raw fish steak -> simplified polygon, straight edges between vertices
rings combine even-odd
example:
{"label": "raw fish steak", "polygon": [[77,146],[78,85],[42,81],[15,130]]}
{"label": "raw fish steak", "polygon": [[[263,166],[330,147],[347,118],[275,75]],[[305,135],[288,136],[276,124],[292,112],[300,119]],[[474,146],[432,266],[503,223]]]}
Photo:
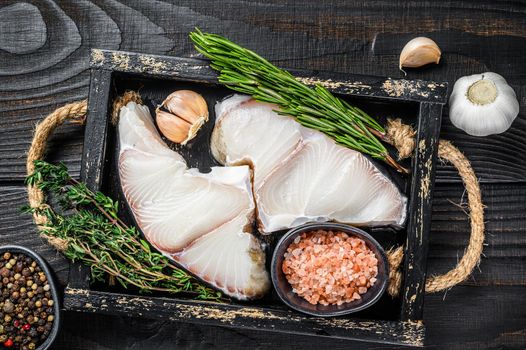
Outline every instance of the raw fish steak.
{"label": "raw fish steak", "polygon": [[357,225],[377,226],[391,224],[402,225],[406,217],[406,199],[389,179],[377,169],[371,161],[360,153],[335,143],[332,139],[320,132],[303,127],[292,118],[276,114],[277,106],[258,102],[247,96],[234,95],[216,105],[216,123],[212,136],[211,146],[213,155],[220,163],[228,166],[246,164],[253,168],[253,190],[256,202],[259,227],[262,234],[298,226],[307,222],[335,221]]}
{"label": "raw fish steak", "polygon": [[122,190],[137,223],[148,241],[160,251],[200,278],[230,296],[240,299],[248,299],[263,296],[270,286],[268,275],[265,269],[265,255],[259,242],[250,232],[254,216],[254,204],[250,180],[251,174],[249,166],[214,167],[210,173],[203,174],[196,169],[189,169],[182,156],[168,148],[157,131],[147,107],[131,102],[120,110],[119,127],[119,172]]}

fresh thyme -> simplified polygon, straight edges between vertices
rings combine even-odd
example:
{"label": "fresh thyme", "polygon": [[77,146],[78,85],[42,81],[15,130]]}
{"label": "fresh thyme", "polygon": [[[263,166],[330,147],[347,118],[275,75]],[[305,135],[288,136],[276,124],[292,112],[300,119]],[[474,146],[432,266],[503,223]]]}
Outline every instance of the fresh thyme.
{"label": "fresh thyme", "polygon": [[211,67],[220,72],[219,82],[233,90],[250,95],[259,101],[276,104],[280,107],[279,114],[293,116],[298,122],[306,127],[321,131],[333,138],[338,143],[386,162],[400,171],[408,172],[389,155],[387,150],[380,140],[385,137],[385,131],[381,125],[359,108],[355,107],[331,94],[327,89],[319,84],[311,88],[297,80],[292,74],[275,66],[254,52],[240,46],[221,36],[202,32],[198,29],[190,33],[190,39],[194,42],[196,50],[211,60]]}
{"label": "fresh thyme", "polygon": [[85,184],[72,178],[64,164],[53,165],[43,161],[34,161],[35,169],[34,173],[26,178],[26,184],[35,186],[54,195],[67,215],[59,214],[46,204],[40,208],[24,208],[28,212],[44,215],[48,219],[43,228],[43,234],[59,238],[67,242],[67,247],[63,253],[68,258],[74,261],[80,261],[90,266],[93,278],[102,282],[108,274],[125,288],[132,284],[143,291],[155,291],[192,294],[196,299],[221,301],[222,294],[202,284],[195,278],[176,266],[166,257],[152,250],[150,244],[141,238],[140,233],[133,227],[128,226],[118,217],[118,203],[99,191],[95,193],[88,189]]}

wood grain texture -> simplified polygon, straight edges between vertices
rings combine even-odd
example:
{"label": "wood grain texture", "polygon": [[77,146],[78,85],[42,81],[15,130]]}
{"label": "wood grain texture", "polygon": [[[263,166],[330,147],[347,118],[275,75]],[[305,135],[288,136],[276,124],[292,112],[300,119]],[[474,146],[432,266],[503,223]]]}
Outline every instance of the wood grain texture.
{"label": "wood grain texture", "polygon": [[[8,186],[0,190],[0,240],[5,243],[14,241],[36,247],[49,259],[60,276],[68,276],[58,256],[38,238],[29,218],[17,212],[25,200],[25,190],[20,186],[25,172],[25,156],[35,123],[60,104],[88,97],[88,52],[91,47],[185,56],[195,55],[186,34],[196,26],[225,35],[253,49],[284,67],[387,76],[399,79],[398,54],[407,39],[417,35],[427,35],[437,40],[444,53],[441,64],[409,71],[407,78],[453,82],[461,76],[492,70],[504,76],[515,90],[520,101],[521,113],[507,133],[485,138],[470,137],[451,125],[446,110],[443,117],[442,137],[453,140],[471,160],[482,183],[488,225],[486,255],[474,277],[445,294],[426,297],[424,316],[428,331],[428,346],[433,349],[522,349],[526,347],[525,287],[526,243],[525,201],[526,159],[526,67],[524,63],[526,36],[526,6],[521,1],[386,1],[296,1],[292,0],[252,1],[231,0],[218,2],[199,0],[120,0],[2,0],[0,4],[0,18],[25,11],[28,16],[38,17],[33,7],[41,14],[46,30],[46,42],[41,46],[42,24],[35,20],[29,33],[2,29],[0,45],[0,183]],[[311,337],[283,336],[248,331],[242,332],[220,328],[94,315],[68,314],[57,349],[131,349],[276,348],[306,349],[322,347],[364,349],[386,349],[391,347],[338,341],[320,342]],[[428,266],[431,274],[444,271],[455,263],[467,240],[468,220],[451,201],[458,204],[463,196],[460,184],[441,184],[460,181],[451,166],[439,166],[435,194]],[[55,135],[48,153],[51,160],[64,160],[78,176],[83,132],[77,126],[66,126]],[[21,56],[8,51],[14,49],[27,51]],[[9,21],[25,27],[29,21]]]}
{"label": "wood grain texture", "polygon": [[[336,1],[296,3],[272,2],[267,3],[231,1],[214,6],[205,1],[179,1],[175,4],[157,1],[58,1],[45,0],[32,2],[42,15],[48,31],[46,45],[24,55],[24,60],[17,59],[16,55],[0,50],[5,74],[0,75],[0,110],[18,121],[15,129],[1,117],[0,126],[19,135],[18,147],[10,151],[0,177],[0,181],[20,180],[23,176],[22,161],[29,142],[29,133],[36,121],[60,104],[86,97],[88,80],[88,51],[91,47],[189,56],[196,55],[187,38],[187,33],[196,26],[227,35],[284,67],[400,77],[402,73],[398,71],[398,54],[408,38],[416,34],[426,34],[437,39],[444,52],[441,64],[409,72],[407,78],[453,82],[462,75],[492,70],[505,76],[517,92],[522,111],[526,105],[526,73],[521,61],[525,51],[526,19],[524,7],[510,2],[494,3],[490,1],[457,4],[448,2],[433,3],[423,2],[404,6],[402,1],[355,2],[341,3]],[[442,136],[453,140],[473,162],[475,169],[483,182],[526,181],[526,157],[522,141],[526,136],[526,112],[521,113],[509,131],[501,135],[482,139],[468,136],[451,125],[446,112]],[[437,181],[460,181],[450,166],[438,167]],[[0,13],[12,13],[15,0],[7,0]],[[0,140],[0,151],[9,147],[11,140]],[[23,38],[10,35],[11,46]],[[80,157],[81,149],[70,150]]]}

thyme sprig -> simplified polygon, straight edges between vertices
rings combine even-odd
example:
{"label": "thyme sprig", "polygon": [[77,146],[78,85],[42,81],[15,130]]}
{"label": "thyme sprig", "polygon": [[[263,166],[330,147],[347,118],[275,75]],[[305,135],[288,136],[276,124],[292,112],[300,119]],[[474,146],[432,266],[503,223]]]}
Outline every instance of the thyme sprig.
{"label": "thyme sprig", "polygon": [[333,138],[338,143],[386,162],[401,172],[408,172],[392,158],[380,140],[385,138],[385,130],[375,120],[362,110],[336,97],[324,87],[318,84],[312,89],[297,79],[289,72],[275,66],[254,52],[242,47],[223,37],[215,34],[204,33],[197,29],[190,33],[190,39],[194,42],[196,50],[211,60],[211,67],[220,72],[219,82],[233,90],[250,95],[257,100],[278,105],[281,109],[276,111],[280,114],[294,117],[303,126],[321,131]]}
{"label": "thyme sprig", "polygon": [[219,301],[223,300],[222,294],[202,284],[195,278],[175,265],[166,257],[154,251],[149,243],[141,238],[140,234],[136,229],[125,224],[118,216],[118,202],[100,192],[93,192],[83,183],[72,178],[64,164],[53,165],[44,161],[39,160],[34,162],[35,172],[26,178],[26,184],[35,186],[52,194],[58,201],[64,214],[60,214],[47,205],[37,208],[25,207],[25,211],[45,216],[48,220],[43,226],[43,234],[61,239],[68,243],[63,255],[74,261],[80,261],[90,266],[93,278],[103,282],[108,275],[126,288],[131,284],[143,291],[154,291],[191,294],[195,299]]}

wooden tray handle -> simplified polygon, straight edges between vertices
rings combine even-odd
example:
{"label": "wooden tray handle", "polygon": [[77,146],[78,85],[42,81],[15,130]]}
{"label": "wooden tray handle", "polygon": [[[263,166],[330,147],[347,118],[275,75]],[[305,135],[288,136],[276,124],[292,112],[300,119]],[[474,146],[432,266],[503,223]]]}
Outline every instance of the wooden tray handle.
{"label": "wooden tray handle", "polygon": [[[427,277],[425,291],[431,293],[442,291],[462,282],[469,276],[474,268],[479,263],[484,241],[484,216],[479,183],[468,159],[454,146],[448,141],[440,139],[439,144],[438,155],[441,160],[451,162],[457,169],[462,179],[468,195],[468,201],[470,210],[471,232],[470,240],[463,257],[453,269],[442,275]],[[68,121],[80,124],[84,124],[87,111],[87,99],[62,106],[50,114],[41,122],[36,127],[31,145],[28,152],[27,163],[27,175],[33,174],[34,169],[33,161],[43,159],[48,139],[52,132],[59,126]],[[388,141],[396,147],[399,152],[400,159],[409,157],[413,152],[415,146],[414,137],[416,132],[408,125],[403,124],[398,120],[389,120],[386,134]],[[402,278],[402,274],[399,269],[403,259],[403,247],[397,247],[388,251],[388,258],[390,266],[390,280],[388,291],[390,295],[395,296],[399,294]],[[120,108],[130,101],[141,102],[138,93],[128,92],[115,101],[111,121],[115,124]],[[46,206],[44,193],[35,186],[28,186],[29,205],[34,208]],[[67,241],[40,234],[53,246],[61,252],[67,247]],[[39,228],[47,222],[45,217],[35,214],[33,219]]]}

